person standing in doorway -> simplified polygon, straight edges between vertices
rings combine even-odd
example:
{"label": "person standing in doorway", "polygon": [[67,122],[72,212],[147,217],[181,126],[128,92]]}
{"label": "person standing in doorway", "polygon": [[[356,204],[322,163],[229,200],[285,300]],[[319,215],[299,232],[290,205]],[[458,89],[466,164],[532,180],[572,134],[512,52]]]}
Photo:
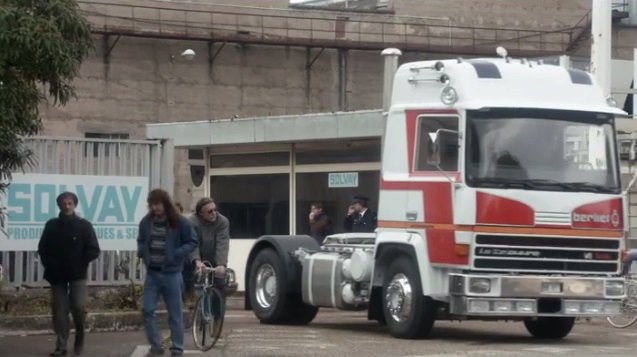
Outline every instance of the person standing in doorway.
{"label": "person standing in doorway", "polygon": [[151,346],[150,355],[163,355],[164,351],[162,347],[155,312],[160,295],[162,296],[167,310],[172,343],[170,349],[172,357],[183,356],[184,343],[183,320],[183,282],[182,273],[184,262],[197,246],[197,239],[191,225],[187,219],[179,214],[168,193],[161,189],[155,189],[150,192],[148,196],[149,213],[140,221],[137,241],[138,247],[138,254],[147,268],[147,272],[144,284],[143,303],[143,311],[144,329],[148,340]]}
{"label": "person standing in doorway", "polygon": [[323,204],[319,202],[315,202],[311,204],[311,210],[309,215],[310,235],[321,245],[326,236],[330,234],[332,226],[331,219],[324,213],[323,208]]}
{"label": "person standing in doorway", "polygon": [[348,212],[344,222],[344,227],[347,231],[363,233],[374,232],[377,226],[377,216],[375,212],[371,211],[368,207],[368,198],[360,196],[354,196],[353,200],[348,209]]}
{"label": "person standing in doorway", "polygon": [[69,311],[72,315],[75,328],[74,354],[78,356],[82,354],[84,346],[85,307],[87,292],[86,278],[89,263],[98,258],[100,251],[98,240],[94,228],[90,222],[76,215],[75,210],[78,203],[78,198],[74,193],[64,192],[57,197],[56,201],[60,212],[58,217],[51,219],[46,223],[39,242],[38,251],[41,262],[44,267],[44,277],[51,285],[53,329],[56,335],[56,349],[49,356],[67,356],[67,344],[70,328]]}

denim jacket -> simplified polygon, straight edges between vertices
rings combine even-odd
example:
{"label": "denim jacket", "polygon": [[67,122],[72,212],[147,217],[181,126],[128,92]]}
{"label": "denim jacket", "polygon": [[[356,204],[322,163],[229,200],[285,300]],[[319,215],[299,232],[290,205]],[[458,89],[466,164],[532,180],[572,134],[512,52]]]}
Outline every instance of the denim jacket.
{"label": "denim jacket", "polygon": [[[185,217],[180,217],[179,225],[178,229],[168,228],[166,238],[165,257],[164,264],[161,271],[164,273],[181,273],[183,269],[184,263],[194,249],[198,247],[198,242],[197,237],[189,221]],[[138,257],[142,259],[147,268],[150,261],[150,236],[152,228],[153,219],[149,214],[140,221],[137,241],[138,249],[137,253]]]}

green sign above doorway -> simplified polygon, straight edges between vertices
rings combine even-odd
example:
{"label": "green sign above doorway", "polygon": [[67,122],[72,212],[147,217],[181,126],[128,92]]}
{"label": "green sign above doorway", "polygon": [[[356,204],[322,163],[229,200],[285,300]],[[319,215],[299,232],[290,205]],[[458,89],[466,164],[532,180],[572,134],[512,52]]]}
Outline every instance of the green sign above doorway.
{"label": "green sign above doorway", "polygon": [[328,188],[339,188],[354,187],[358,187],[359,183],[358,172],[341,172],[337,173],[329,173],[328,178]]}

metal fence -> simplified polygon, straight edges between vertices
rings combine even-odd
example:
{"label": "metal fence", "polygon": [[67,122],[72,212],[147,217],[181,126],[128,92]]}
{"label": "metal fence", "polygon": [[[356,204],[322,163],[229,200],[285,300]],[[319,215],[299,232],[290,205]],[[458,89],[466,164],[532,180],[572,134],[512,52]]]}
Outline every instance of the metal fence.
{"label": "metal fence", "polygon": [[[26,139],[26,143],[35,154],[35,164],[24,171],[28,173],[85,175],[120,176],[145,176],[149,178],[149,187],[158,187],[168,185],[161,179],[166,170],[161,167],[169,165],[172,171],[172,162],[165,162],[162,157],[167,149],[172,150],[172,146],[157,140],[128,140],[35,137]],[[89,265],[88,284],[93,285],[119,285],[126,284],[131,276],[136,281],[143,279],[144,273],[141,267],[136,267],[135,251],[103,251],[99,258]],[[44,271],[36,252],[28,251],[0,252],[0,263],[4,268],[4,285],[10,287],[36,287],[46,285],[43,276]],[[118,269],[121,265],[126,269]]]}

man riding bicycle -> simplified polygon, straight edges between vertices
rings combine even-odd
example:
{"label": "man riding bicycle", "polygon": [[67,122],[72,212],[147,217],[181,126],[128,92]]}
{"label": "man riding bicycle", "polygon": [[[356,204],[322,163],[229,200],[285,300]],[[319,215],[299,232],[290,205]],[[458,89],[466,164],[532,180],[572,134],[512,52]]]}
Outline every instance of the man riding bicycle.
{"label": "man riding bicycle", "polygon": [[[220,291],[221,296],[225,296],[225,277],[227,265],[229,245],[229,220],[224,216],[218,212],[216,204],[212,198],[202,198],[196,204],[194,213],[189,219],[199,239],[199,246],[191,255],[191,261],[199,272],[204,266],[204,261],[210,262],[215,269],[214,278],[214,287]],[[217,316],[220,311],[212,311]],[[217,307],[221,304],[213,304]]]}

